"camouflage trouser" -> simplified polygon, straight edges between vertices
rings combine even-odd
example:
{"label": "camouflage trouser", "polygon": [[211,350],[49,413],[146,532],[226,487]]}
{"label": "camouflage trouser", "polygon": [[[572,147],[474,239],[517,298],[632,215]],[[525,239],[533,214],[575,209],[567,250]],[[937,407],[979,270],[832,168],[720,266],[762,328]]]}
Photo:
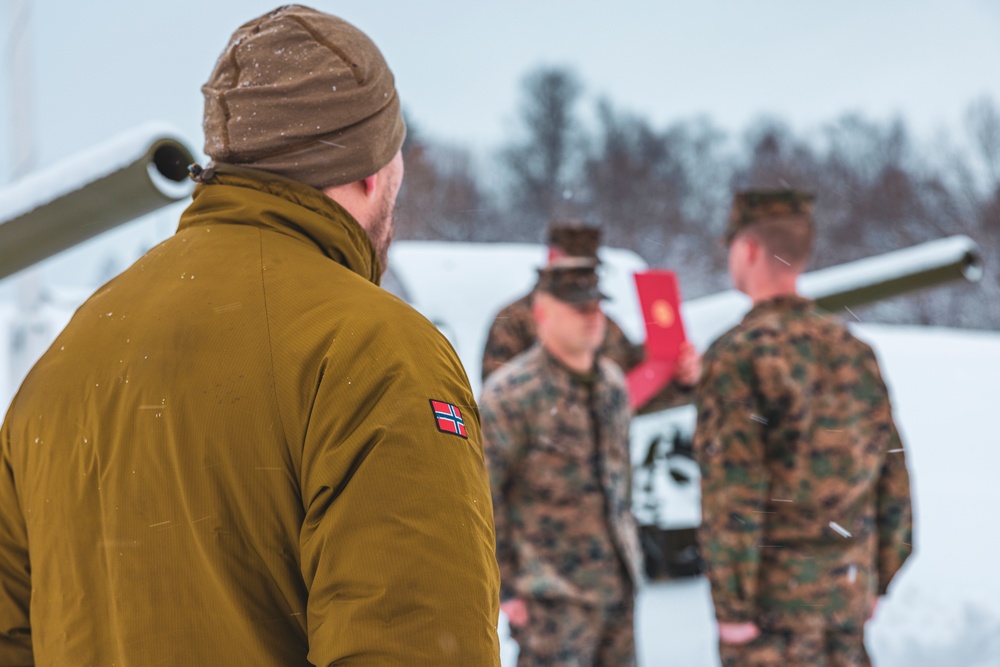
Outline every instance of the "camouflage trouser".
{"label": "camouflage trouser", "polygon": [[528,624],[523,628],[511,628],[511,636],[520,646],[517,667],[635,667],[634,617],[633,602],[630,597],[624,604],[606,608],[596,608],[568,602],[531,599],[527,600]]}
{"label": "camouflage trouser", "polygon": [[816,625],[811,627],[799,627],[792,629],[770,628],[763,629],[760,637],[746,644],[738,645],[720,644],[720,656],[723,667],[870,667],[871,663],[864,646],[862,631],[850,632]]}

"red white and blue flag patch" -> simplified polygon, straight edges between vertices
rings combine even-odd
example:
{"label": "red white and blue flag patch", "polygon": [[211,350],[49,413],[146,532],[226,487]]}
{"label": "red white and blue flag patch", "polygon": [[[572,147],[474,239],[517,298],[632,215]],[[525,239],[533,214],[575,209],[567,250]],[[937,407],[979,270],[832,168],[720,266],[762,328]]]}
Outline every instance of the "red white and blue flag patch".
{"label": "red white and blue flag patch", "polygon": [[431,399],[430,402],[435,419],[437,427],[440,432],[458,436],[467,439],[468,437],[466,427],[460,409],[456,406],[447,402]]}

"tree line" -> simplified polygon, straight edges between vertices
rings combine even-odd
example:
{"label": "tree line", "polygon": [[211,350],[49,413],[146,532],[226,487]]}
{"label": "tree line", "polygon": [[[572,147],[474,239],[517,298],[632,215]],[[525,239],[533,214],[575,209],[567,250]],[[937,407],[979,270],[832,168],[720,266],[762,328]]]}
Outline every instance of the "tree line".
{"label": "tree line", "polygon": [[859,114],[844,114],[809,132],[796,131],[778,117],[763,117],[733,135],[704,117],[677,121],[662,128],[602,97],[587,103],[584,83],[568,68],[539,68],[524,77],[518,109],[518,132],[487,157],[423,135],[413,122],[403,151],[408,169],[399,201],[398,238],[467,241],[543,241],[549,220],[568,217],[601,226],[605,244],[634,250],[652,266],[677,271],[685,296],[696,297],[729,287],[725,253],[719,244],[733,190],[751,187],[794,187],[816,192],[817,242],[811,269],[821,268],[956,234],[966,234],[978,242],[987,269],[981,283],[940,287],[880,303],[856,312],[863,320],[1000,329],[1000,282],[996,269],[1000,255],[1000,110],[992,99],[983,98],[970,103],[958,132],[918,142],[903,119],[875,120]]}

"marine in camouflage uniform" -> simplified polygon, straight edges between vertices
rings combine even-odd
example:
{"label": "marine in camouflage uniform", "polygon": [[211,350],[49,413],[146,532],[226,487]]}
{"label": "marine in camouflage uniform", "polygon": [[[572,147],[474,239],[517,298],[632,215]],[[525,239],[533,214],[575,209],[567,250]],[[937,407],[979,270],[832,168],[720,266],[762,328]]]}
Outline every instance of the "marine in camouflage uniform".
{"label": "marine in camouflage uniform", "polygon": [[[702,376],[697,392],[698,420],[694,445],[702,472],[703,517],[699,535],[719,624],[756,623],[761,636],[745,644],[719,643],[723,666],[870,665],[863,643],[863,624],[912,550],[910,492],[904,449],[893,421],[889,398],[873,351],[835,320],[793,292],[758,300],[740,324],[719,338],[703,356]],[[796,192],[762,193],[737,194],[727,239],[731,242],[745,230],[779,220],[771,235],[802,224],[812,245],[811,198]]]}
{"label": "marine in camouflage uniform", "polygon": [[[537,340],[537,330],[532,314],[533,291],[504,307],[495,317],[487,336],[481,368],[483,382],[491,374],[515,357],[530,348]],[[548,243],[550,250],[550,258],[577,257],[597,259],[597,252],[600,242],[600,229],[567,223],[550,225]],[[644,345],[632,343],[614,320],[608,316],[605,339],[597,354],[614,362],[626,373],[641,363],[645,358]],[[693,388],[672,381],[639,411],[643,413],[656,411],[689,402]]]}
{"label": "marine in camouflage uniform", "polygon": [[[511,623],[511,634],[520,646],[518,667],[625,667],[635,664],[633,598],[640,576],[640,549],[631,504],[628,429],[631,416],[623,374],[614,363],[596,356],[590,373],[574,372],[541,342],[488,378],[480,403],[485,451],[491,481],[497,536],[497,556],[501,574],[501,600],[521,599],[526,603],[528,622],[523,628]],[[599,296],[593,265],[585,270],[541,269],[538,289],[565,301]]]}

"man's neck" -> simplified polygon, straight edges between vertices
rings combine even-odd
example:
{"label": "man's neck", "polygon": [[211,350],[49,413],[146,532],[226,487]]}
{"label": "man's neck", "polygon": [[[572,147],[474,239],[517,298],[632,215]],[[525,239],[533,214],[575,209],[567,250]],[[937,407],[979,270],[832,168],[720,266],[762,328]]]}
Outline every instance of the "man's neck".
{"label": "man's neck", "polygon": [[754,305],[775,298],[785,296],[797,296],[797,274],[793,275],[785,275],[778,279],[763,281],[756,285],[751,286],[746,293],[751,298]]}
{"label": "man's neck", "polygon": [[564,351],[555,349],[554,347],[543,343],[545,350],[570,370],[581,375],[589,373],[593,370],[596,354],[593,352],[585,352],[577,354],[569,354]]}

